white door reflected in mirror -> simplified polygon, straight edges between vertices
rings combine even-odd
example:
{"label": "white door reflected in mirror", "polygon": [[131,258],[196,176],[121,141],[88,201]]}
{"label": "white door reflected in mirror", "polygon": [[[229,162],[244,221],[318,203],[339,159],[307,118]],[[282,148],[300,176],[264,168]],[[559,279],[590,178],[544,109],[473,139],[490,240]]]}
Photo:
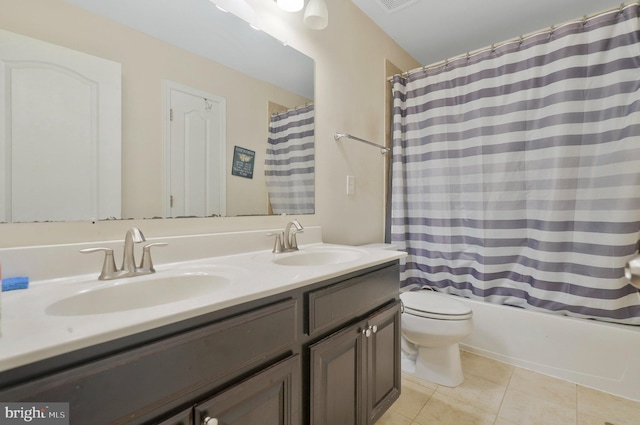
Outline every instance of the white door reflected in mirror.
{"label": "white door reflected in mirror", "polygon": [[0,222],[63,221],[121,218],[121,66],[117,63],[0,29],[0,85]]}
{"label": "white door reflected in mirror", "polygon": [[226,215],[225,170],[226,144],[225,135],[226,103],[224,98],[166,81],[165,94],[168,104],[166,120],[165,151],[165,217],[209,217]]}

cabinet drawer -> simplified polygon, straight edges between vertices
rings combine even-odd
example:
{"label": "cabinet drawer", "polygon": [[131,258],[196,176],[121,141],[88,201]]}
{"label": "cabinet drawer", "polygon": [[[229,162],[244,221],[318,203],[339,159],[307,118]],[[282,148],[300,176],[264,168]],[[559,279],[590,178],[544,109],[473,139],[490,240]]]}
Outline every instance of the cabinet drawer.
{"label": "cabinet drawer", "polygon": [[311,292],[307,294],[308,315],[307,320],[307,335],[312,335],[332,329],[348,321],[365,314],[377,308],[382,304],[399,296],[399,266],[395,264],[388,267]]}
{"label": "cabinet drawer", "polygon": [[244,372],[263,364],[281,354],[297,341],[296,299],[291,299],[220,321],[189,332],[46,377],[28,382],[0,392],[0,400],[23,401],[58,401],[70,403],[70,417],[73,424],[134,424],[171,410]]}

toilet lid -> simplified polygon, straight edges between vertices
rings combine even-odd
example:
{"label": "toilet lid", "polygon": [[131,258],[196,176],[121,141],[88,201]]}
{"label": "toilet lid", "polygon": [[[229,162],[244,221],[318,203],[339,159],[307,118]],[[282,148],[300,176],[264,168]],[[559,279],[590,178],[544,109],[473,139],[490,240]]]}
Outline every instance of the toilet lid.
{"label": "toilet lid", "polygon": [[471,317],[472,311],[470,307],[465,304],[454,299],[450,296],[437,293],[433,291],[423,290],[406,292],[399,295],[404,306],[405,313],[411,314],[424,317],[435,318],[445,320],[462,320]]}

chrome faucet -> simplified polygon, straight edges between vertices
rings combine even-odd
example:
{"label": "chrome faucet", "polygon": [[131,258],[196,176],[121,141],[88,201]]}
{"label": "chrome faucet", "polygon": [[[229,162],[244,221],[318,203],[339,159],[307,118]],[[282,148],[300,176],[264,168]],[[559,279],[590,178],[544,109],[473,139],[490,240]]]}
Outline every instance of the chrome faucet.
{"label": "chrome faucet", "polygon": [[134,243],[140,243],[146,240],[144,236],[140,230],[136,227],[131,227],[126,233],[124,243],[123,259],[122,264],[121,271],[125,271],[129,273],[135,273],[137,268],[135,262]]}
{"label": "chrome faucet", "polygon": [[296,233],[300,233],[303,232],[303,226],[299,223],[297,219],[295,219],[288,223],[285,228],[283,241],[284,247],[284,252],[293,251],[297,251],[298,249],[296,235]]}
{"label": "chrome faucet", "polygon": [[140,229],[133,227],[127,231],[125,236],[124,245],[122,267],[119,269],[116,268],[112,249],[101,247],[84,249],[79,251],[82,253],[105,252],[105,257],[101,273],[98,278],[100,280],[108,280],[154,273],[155,272],[151,258],[150,248],[154,246],[165,246],[169,244],[165,243],[153,243],[146,245],[143,249],[143,256],[139,268],[135,265],[134,244],[144,242],[145,238]]}
{"label": "chrome faucet", "polygon": [[304,228],[296,218],[285,226],[284,232],[268,233],[267,236],[275,236],[274,247],[272,251],[274,253],[279,253],[296,251],[298,250],[296,234],[298,233],[302,233]]}

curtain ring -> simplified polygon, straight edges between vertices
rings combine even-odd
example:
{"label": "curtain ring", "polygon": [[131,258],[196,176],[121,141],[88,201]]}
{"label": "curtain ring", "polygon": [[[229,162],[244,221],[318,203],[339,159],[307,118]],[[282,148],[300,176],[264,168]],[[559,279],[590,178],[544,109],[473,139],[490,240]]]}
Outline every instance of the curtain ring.
{"label": "curtain ring", "polygon": [[549,30],[549,37],[550,39],[553,35],[555,30],[555,26],[553,25],[552,24]]}
{"label": "curtain ring", "polygon": [[470,54],[468,51],[466,54],[466,59],[467,61],[470,60]]}
{"label": "curtain ring", "polygon": [[623,14],[624,4],[625,3],[621,3],[620,6],[619,11],[619,15],[622,15]]}
{"label": "curtain ring", "polygon": [[444,68],[447,68],[449,63],[449,60],[447,59],[445,59],[444,64]]}
{"label": "curtain ring", "polygon": [[492,53],[495,53],[496,49],[495,44],[494,42],[491,46],[491,49]]}
{"label": "curtain ring", "polygon": [[586,26],[588,19],[587,15],[584,15],[582,21],[582,25],[583,27]]}
{"label": "curtain ring", "polygon": [[524,40],[523,34],[522,36],[521,34],[518,40],[518,45],[521,46],[523,44]]}

